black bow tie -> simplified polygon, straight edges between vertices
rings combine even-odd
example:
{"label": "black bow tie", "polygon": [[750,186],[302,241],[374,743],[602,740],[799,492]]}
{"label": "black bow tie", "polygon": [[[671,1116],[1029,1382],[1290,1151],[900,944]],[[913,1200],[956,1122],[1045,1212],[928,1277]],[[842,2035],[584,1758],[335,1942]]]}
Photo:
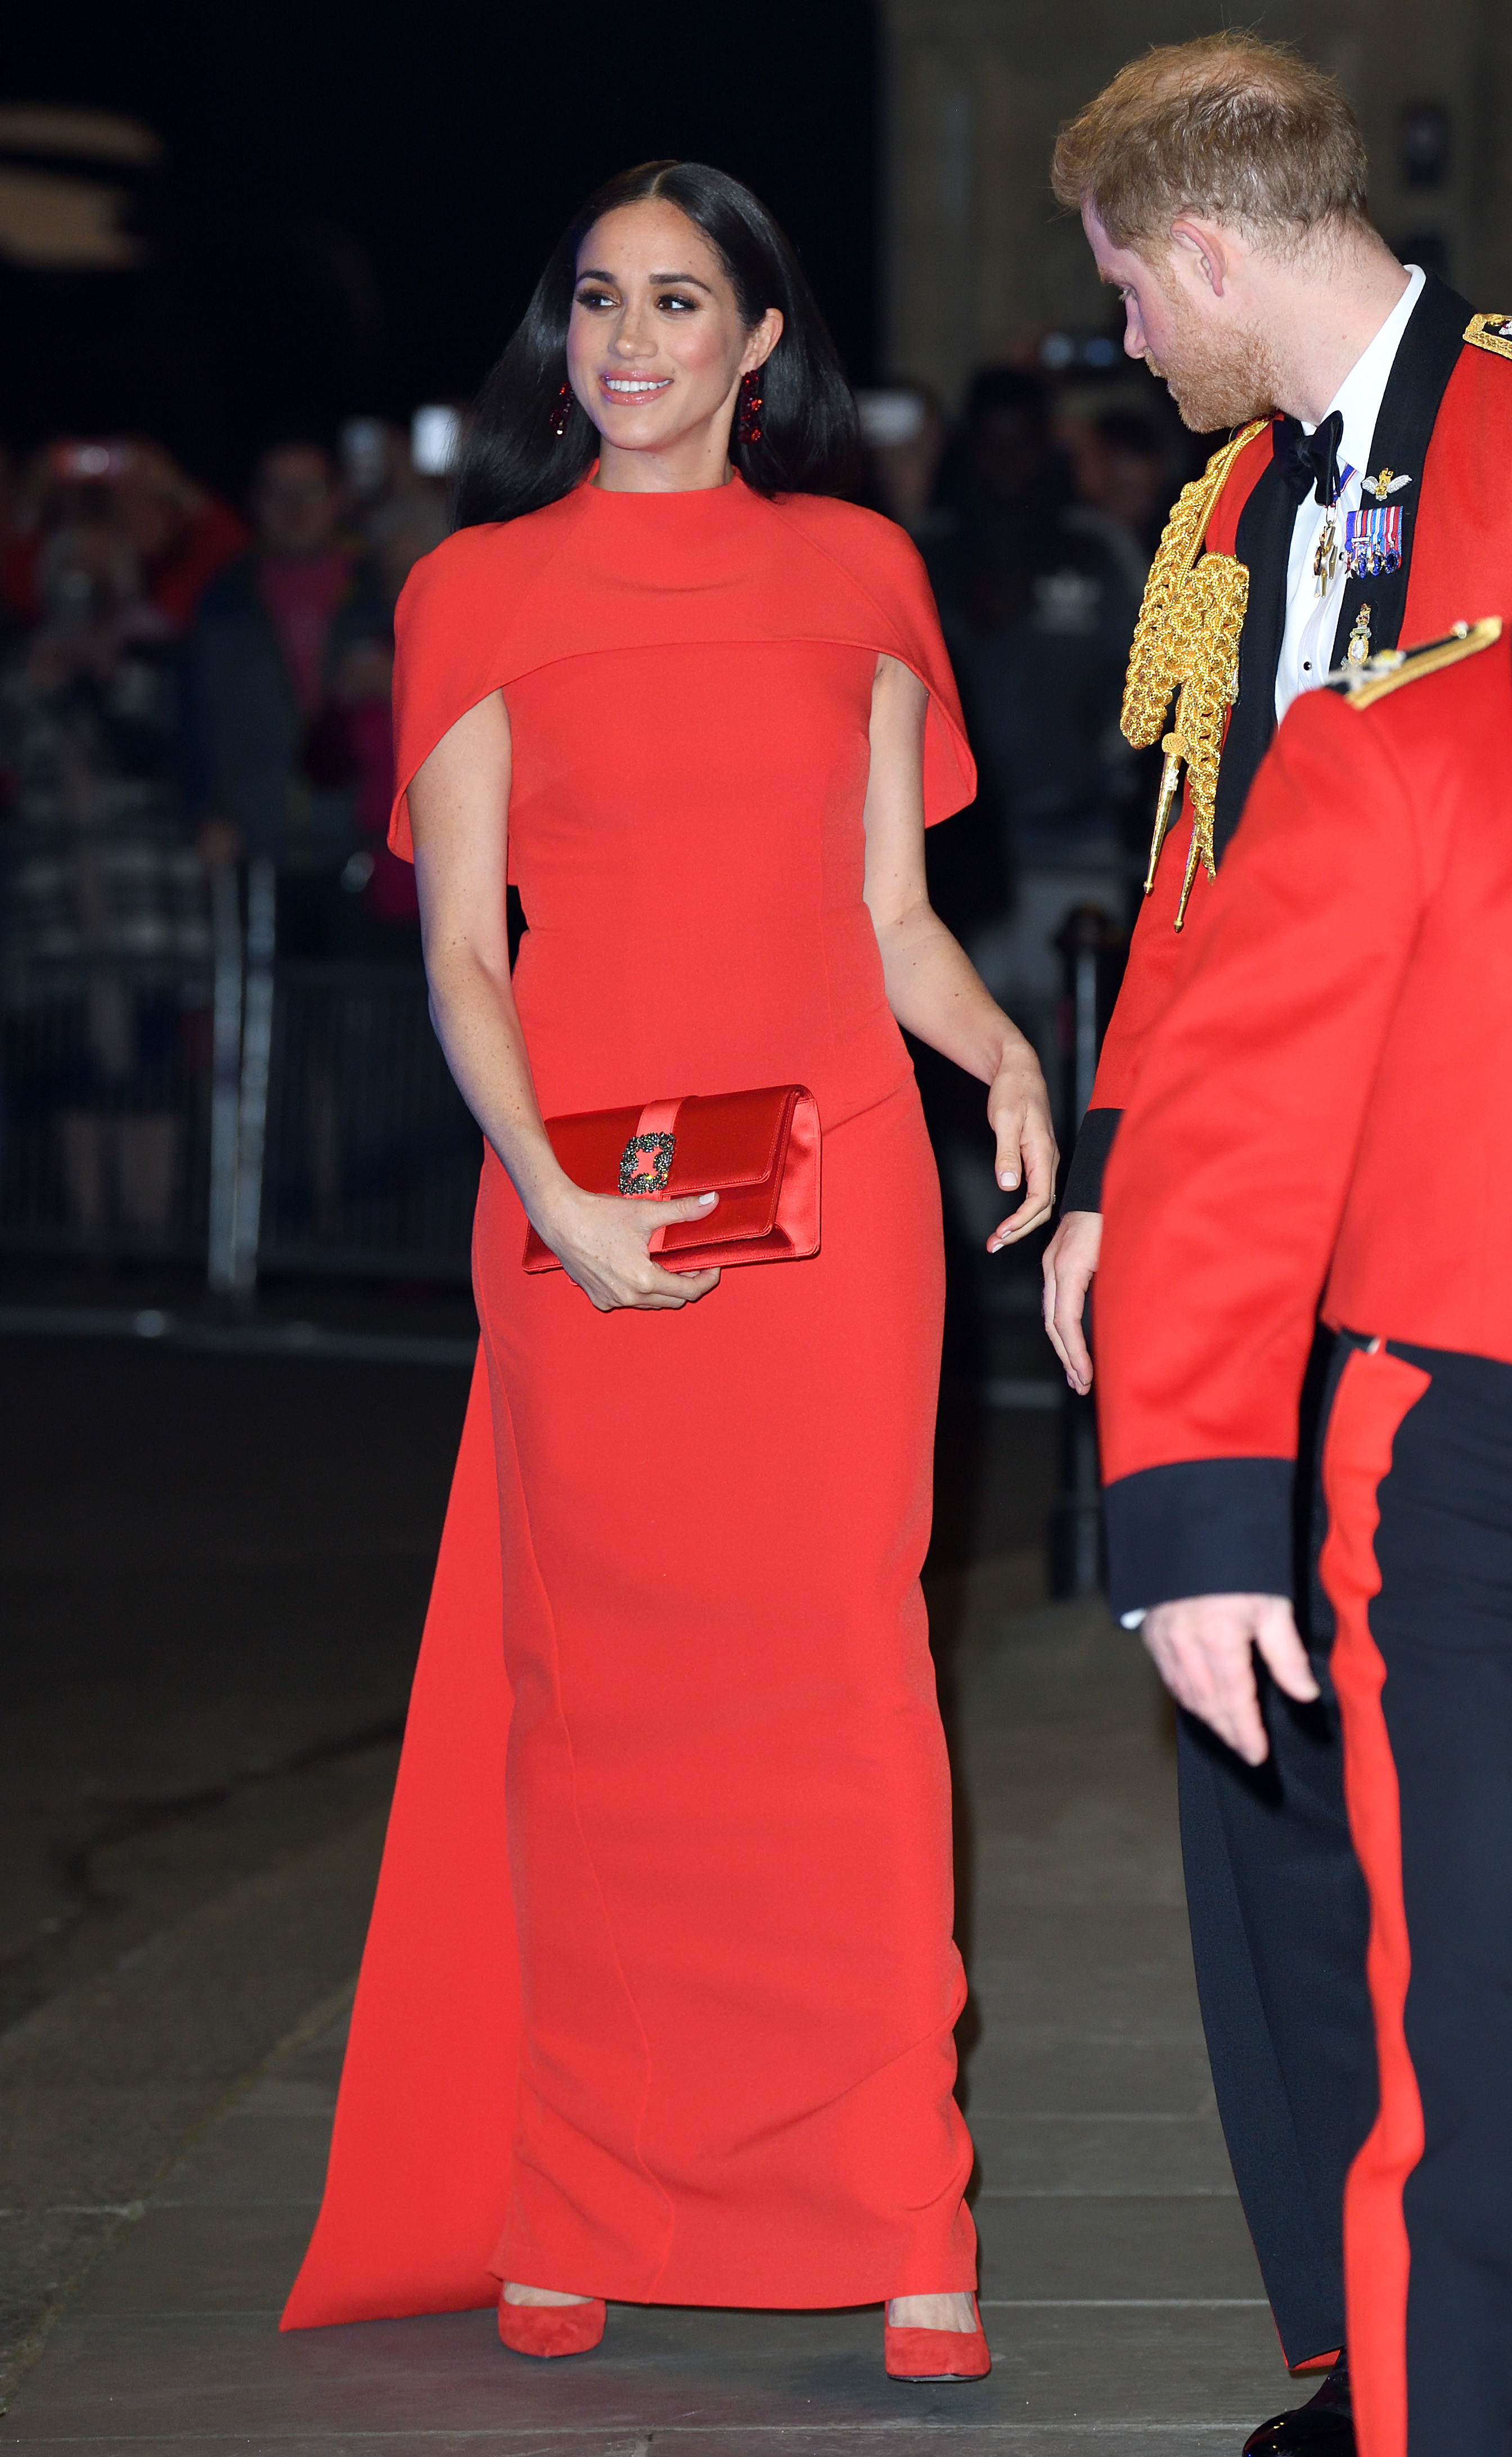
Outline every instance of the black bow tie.
{"label": "black bow tie", "polygon": [[1287,416],[1278,423],[1273,433],[1273,453],[1282,483],[1299,507],[1311,490],[1318,506],[1329,506],[1336,501],[1340,489],[1337,456],[1343,429],[1342,414],[1336,410],[1323,420],[1311,436],[1305,435],[1298,421]]}

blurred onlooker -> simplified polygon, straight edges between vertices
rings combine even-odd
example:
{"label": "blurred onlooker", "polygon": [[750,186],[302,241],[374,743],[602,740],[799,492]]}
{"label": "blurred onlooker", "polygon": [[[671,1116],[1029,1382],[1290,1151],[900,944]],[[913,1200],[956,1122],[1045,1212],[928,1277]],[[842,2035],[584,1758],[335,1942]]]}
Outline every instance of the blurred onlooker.
{"label": "blurred onlooker", "polygon": [[8,822],[0,837],[0,1005],[27,1061],[10,1071],[25,1111],[9,1122],[41,1151],[55,1134],[69,1223],[86,1244],[112,1225],[155,1240],[168,1228],[181,1169],[183,1106],[176,1078],[192,1061],[209,942],[204,873],[183,832],[177,794],[176,699],[173,654],[162,615],[144,595],[134,542],[108,489],[83,488],[65,504],[68,515],[40,539],[32,568],[40,620],[31,637],[12,651],[0,681],[0,754],[10,784]]}
{"label": "blurred onlooker", "polygon": [[1152,558],[1175,491],[1165,444],[1152,421],[1134,410],[1111,409],[1090,423],[1088,450],[1078,455],[1077,490],[1082,501],[1124,525],[1146,557]]}
{"label": "blurred onlooker", "polygon": [[346,505],[331,457],[317,444],[292,441],[263,454],[254,486],[257,544],[213,581],[202,597],[187,648],[188,744],[193,807],[211,859],[268,858],[279,875],[279,940],[284,955],[324,957],[347,951],[353,897],[342,891],[342,873],[357,847],[355,762],[335,685],[357,650],[356,670],[375,697],[387,699],[383,655],[391,643],[390,613],[375,577],[341,531]]}
{"label": "blurred onlooker", "polygon": [[1074,500],[1067,465],[1053,443],[1049,399],[1042,379],[1024,368],[995,367],[980,371],[969,387],[962,431],[940,485],[948,525],[923,545],[960,680],[982,774],[982,803],[998,842],[1007,907],[965,925],[983,975],[1054,1062],[1053,1025],[1062,971],[1052,942],[1068,910],[1080,902],[1099,903],[1116,925],[1126,919],[1128,889],[1121,810],[1133,773],[1117,724],[1130,640],[1142,593],[1146,561],[1122,519]]}
{"label": "blurred onlooker", "polygon": [[[361,876],[363,910],[372,922],[371,952],[382,958],[419,960],[419,908],[412,865],[398,859],[387,849],[387,831],[393,794],[392,729],[388,712],[393,656],[373,642],[348,653],[334,678],[334,697],[343,722],[354,773],[354,816],[361,845],[348,867],[349,881]],[[445,485],[416,468],[409,431],[391,422],[363,418],[349,420],[342,431],[342,465],[368,559],[382,594],[392,609],[415,562],[441,543],[450,526]]]}
{"label": "blurred onlooker", "polygon": [[416,469],[409,433],[397,423],[367,418],[348,420],[342,433],[342,467],[356,507],[361,536],[391,604],[395,602],[414,562],[441,543],[450,526],[445,485]]}
{"label": "blurred onlooker", "polygon": [[936,519],[935,489],[949,433],[939,398],[928,385],[911,380],[859,393],[857,399],[867,478],[867,502],[920,540],[928,534]]}
{"label": "blurred onlooker", "polygon": [[15,619],[29,626],[44,619],[40,562],[55,530],[76,525],[86,502],[96,507],[91,518],[108,519],[129,540],[136,562],[141,609],[155,613],[168,632],[183,631],[208,581],[249,546],[250,532],[238,513],[183,471],[163,447],[148,439],[112,443],[59,440],[33,456],[22,479],[12,482],[0,553],[0,598]]}
{"label": "blurred onlooker", "polygon": [[364,524],[364,535],[387,600],[394,605],[415,562],[437,547],[449,531],[450,522],[445,496],[439,488],[422,480],[411,487],[394,493],[373,507]]}
{"label": "blurred onlooker", "polygon": [[393,650],[373,640],[350,648],[337,670],[327,725],[328,739],[339,733],[352,783],[354,825],[359,843],[342,875],[348,888],[360,893],[368,928],[366,952],[378,960],[420,962],[419,908],[413,866],[391,854],[386,840],[394,791],[393,738],[390,707]]}
{"label": "blurred onlooker", "polygon": [[249,547],[252,535],[240,514],[187,475],[162,447],[141,439],[126,447],[123,465],[114,491],[119,519],[136,552],[145,597],[177,632],[189,625],[207,583]]}

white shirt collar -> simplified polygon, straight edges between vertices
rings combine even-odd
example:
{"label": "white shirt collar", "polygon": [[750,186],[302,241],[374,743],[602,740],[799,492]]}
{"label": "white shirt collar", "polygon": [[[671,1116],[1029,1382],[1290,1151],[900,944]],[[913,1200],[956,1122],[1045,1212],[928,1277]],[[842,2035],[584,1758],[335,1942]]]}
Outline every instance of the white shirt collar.
{"label": "white shirt collar", "polygon": [[[1406,324],[1425,285],[1426,277],[1420,266],[1406,266],[1409,278],[1406,289],[1340,385],[1325,415],[1336,410],[1342,414],[1343,429],[1337,457],[1341,466],[1348,463],[1362,474],[1370,452],[1384,392]],[[1306,432],[1315,431],[1303,421]]]}
{"label": "white shirt collar", "polygon": [[[1314,553],[1331,515],[1310,495],[1296,511],[1289,552],[1286,617],[1274,686],[1276,717],[1280,718],[1297,693],[1321,684],[1345,644],[1336,638],[1346,578],[1341,560],[1332,583],[1320,596],[1313,573]],[[1337,390],[1331,407],[1340,410],[1344,424],[1338,452],[1340,471],[1352,465],[1354,473],[1341,489],[1338,511],[1353,511],[1362,504],[1361,480],[1366,473],[1383,395],[1404,332],[1426,279],[1420,268],[1408,267],[1408,286]]]}

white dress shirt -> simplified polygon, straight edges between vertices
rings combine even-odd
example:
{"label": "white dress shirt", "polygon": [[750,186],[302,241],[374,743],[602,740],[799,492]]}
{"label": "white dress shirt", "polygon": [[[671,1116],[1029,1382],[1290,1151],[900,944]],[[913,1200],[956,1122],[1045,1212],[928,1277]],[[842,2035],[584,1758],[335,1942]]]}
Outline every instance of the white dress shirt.
{"label": "white dress shirt", "polygon": [[[1328,514],[1310,492],[1295,516],[1289,556],[1286,620],[1275,682],[1275,711],[1278,721],[1298,693],[1321,685],[1345,650],[1336,633],[1347,577],[1341,556],[1327,592],[1319,597],[1313,564]],[[1381,402],[1401,338],[1426,279],[1422,269],[1409,265],[1406,290],[1338,389],[1325,416],[1338,409],[1344,423],[1337,456],[1340,473],[1350,464],[1354,471],[1333,510],[1340,549],[1346,513],[1362,508],[1362,478],[1377,475],[1367,465]],[[1303,421],[1304,433],[1316,430]]]}

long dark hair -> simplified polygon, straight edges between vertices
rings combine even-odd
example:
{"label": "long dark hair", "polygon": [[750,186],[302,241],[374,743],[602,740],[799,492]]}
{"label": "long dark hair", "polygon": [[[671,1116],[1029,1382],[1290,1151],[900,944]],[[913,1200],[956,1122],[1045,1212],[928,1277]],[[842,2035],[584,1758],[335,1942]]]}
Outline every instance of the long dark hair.
{"label": "long dark hair", "polygon": [[853,482],[859,456],[858,416],[833,341],[790,242],[761,202],[735,178],[704,164],[669,160],[645,163],[606,181],[582,204],[548,260],[523,319],[487,379],[465,425],[454,490],[456,526],[513,519],[560,498],[582,479],[597,452],[597,433],[580,404],[574,404],[563,437],[555,437],[550,423],[567,376],[566,344],[580,247],[589,231],[606,213],[641,200],[660,197],[681,210],[712,245],[733,285],[741,320],[752,329],[770,306],[782,311],[783,334],[759,372],[760,434],[753,444],[732,432],[730,457],[749,485],[762,494],[844,492]]}

